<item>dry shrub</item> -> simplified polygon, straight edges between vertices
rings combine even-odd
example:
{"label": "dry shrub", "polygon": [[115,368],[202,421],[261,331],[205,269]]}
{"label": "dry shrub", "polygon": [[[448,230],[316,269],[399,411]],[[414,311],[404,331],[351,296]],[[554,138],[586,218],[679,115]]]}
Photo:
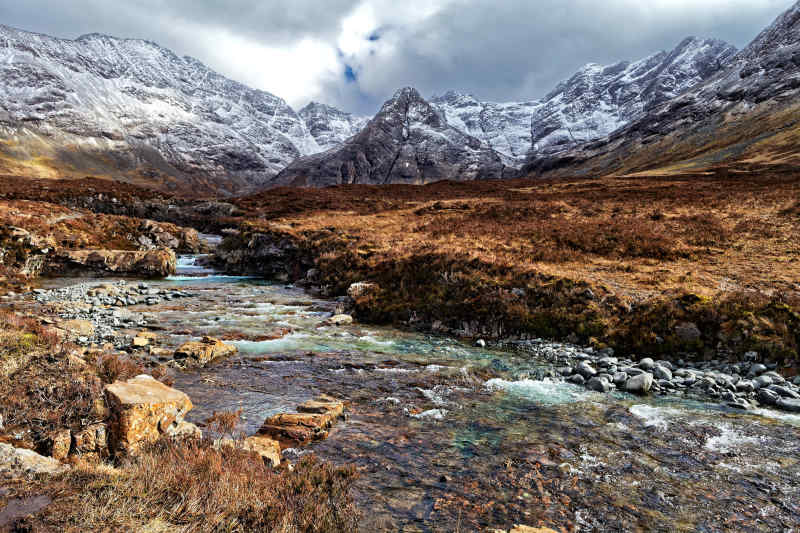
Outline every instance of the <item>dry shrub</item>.
{"label": "dry shrub", "polygon": [[144,369],[139,363],[128,358],[117,354],[104,354],[99,357],[96,364],[97,366],[98,374],[105,383],[109,384],[119,380],[126,380],[144,373]]}
{"label": "dry shrub", "polygon": [[245,531],[260,532],[357,532],[359,516],[351,495],[351,488],[356,476],[354,467],[337,467],[319,460],[312,455],[303,456],[292,471],[285,468],[274,470],[255,454],[227,447],[215,449],[209,440],[183,444],[161,441],[145,449],[114,473],[95,470],[72,470],[43,488],[54,495],[54,502],[38,518],[45,526],[67,531],[139,530],[146,524],[157,521],[192,532]]}
{"label": "dry shrub", "polygon": [[240,409],[234,412],[226,411],[220,412],[214,411],[213,416],[212,416],[205,420],[206,429],[211,432],[220,435],[233,435],[241,419],[243,409]]}

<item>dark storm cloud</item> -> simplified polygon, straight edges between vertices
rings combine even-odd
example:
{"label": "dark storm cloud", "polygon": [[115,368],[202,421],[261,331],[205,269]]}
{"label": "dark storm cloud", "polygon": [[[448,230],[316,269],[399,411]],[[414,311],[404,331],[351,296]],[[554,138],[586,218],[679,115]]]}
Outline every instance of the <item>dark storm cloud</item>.
{"label": "dark storm cloud", "polygon": [[[635,60],[663,49],[671,49],[686,36],[717,37],[741,48],[793,2],[789,0],[605,0],[541,0],[537,1],[443,0],[402,4],[381,0],[281,0],[265,1],[139,0],[122,3],[96,0],[49,1],[37,0],[0,0],[0,23],[68,38],[92,31],[153,40],[180,53],[194,56],[221,72],[249,84],[275,92],[297,106],[311,98],[370,114],[399,86],[414,85],[427,95],[452,88],[491,100],[538,99],[588,61],[605,64],[625,60]],[[302,41],[316,44],[297,61],[273,62],[264,50],[284,50],[290,55]],[[298,83],[278,83],[298,77]],[[226,47],[218,46],[222,39],[228,39]],[[365,11],[369,16],[352,16]]]}

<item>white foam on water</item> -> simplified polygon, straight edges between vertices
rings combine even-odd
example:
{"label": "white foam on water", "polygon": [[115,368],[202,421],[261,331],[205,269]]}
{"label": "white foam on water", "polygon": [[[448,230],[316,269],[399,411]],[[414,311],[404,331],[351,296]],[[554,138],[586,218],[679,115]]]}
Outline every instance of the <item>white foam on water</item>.
{"label": "white foam on water", "polygon": [[755,445],[765,443],[769,440],[763,436],[747,436],[740,433],[727,425],[717,425],[721,432],[719,436],[710,437],[706,442],[704,447],[709,450],[724,453],[728,452],[746,445]]}
{"label": "white foam on water", "polygon": [[392,367],[393,368],[375,368],[375,371],[378,372],[390,374],[405,374],[417,372],[417,369],[396,368]]}
{"label": "white foam on water", "polygon": [[168,281],[196,281],[227,280],[251,280],[256,278],[249,276],[236,276],[230,275],[208,274],[210,275],[198,276],[176,275],[168,276],[164,279]]}
{"label": "white foam on water", "polygon": [[484,386],[491,391],[505,391],[532,401],[538,404],[553,405],[581,401],[593,394],[573,384],[552,381],[548,379],[540,380],[527,379],[516,381],[510,381],[499,378],[495,378],[487,381]]}
{"label": "white foam on water", "polygon": [[656,427],[660,429],[666,430],[669,424],[669,420],[683,414],[682,410],[664,407],[658,407],[642,404],[630,406],[629,410],[633,415],[642,420],[645,427]]}
{"label": "white foam on water", "polygon": [[445,417],[448,411],[444,409],[432,409],[420,413],[411,415],[411,417],[419,419],[426,419],[443,420]]}
{"label": "white foam on water", "polygon": [[779,420],[785,422],[791,425],[800,426],[800,415],[771,409],[758,408],[750,412],[764,417]]}

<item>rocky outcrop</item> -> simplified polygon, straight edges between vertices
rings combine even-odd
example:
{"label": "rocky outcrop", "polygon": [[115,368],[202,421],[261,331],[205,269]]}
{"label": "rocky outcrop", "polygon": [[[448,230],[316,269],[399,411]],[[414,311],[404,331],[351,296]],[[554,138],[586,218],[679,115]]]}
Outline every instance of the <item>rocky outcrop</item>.
{"label": "rocky outcrop", "polygon": [[188,396],[182,392],[167,386],[146,375],[141,375],[126,381],[118,381],[105,387],[106,403],[110,411],[109,432],[110,449],[117,456],[135,454],[142,445],[155,441],[164,435],[171,436],[197,436],[199,430],[194,426],[184,421],[184,417],[193,406]]}
{"label": "rocky outcrop", "polygon": [[63,250],[56,253],[54,257],[50,258],[44,272],[48,274],[69,275],[120,276],[132,276],[153,278],[158,277],[163,277],[173,274],[176,268],[176,257],[174,251],[167,249],[159,249],[147,251],[93,250]]}
{"label": "rocky outcrop", "polygon": [[184,228],[176,227],[172,231],[164,225],[151,220],[143,220],[139,227],[140,236],[136,239],[142,250],[152,250],[161,248],[165,248],[173,250],[178,253],[191,254],[196,254],[208,251],[196,230],[191,228]]}
{"label": "rocky outcrop", "polygon": [[449,125],[445,116],[422,97],[415,89],[408,87],[396,92],[362,131],[339,147],[323,153],[301,158],[294,162],[271,181],[271,185],[318,186],[358,183],[371,184],[403,183],[422,184],[447,179],[459,180],[494,179],[503,177],[504,166],[499,155],[475,138]]}
{"label": "rocky outcrop", "polygon": [[299,405],[297,413],[290,413],[278,414],[267,418],[257,434],[266,435],[278,441],[283,449],[293,447],[305,446],[313,442],[327,438],[329,430],[333,425],[344,413],[344,402],[324,395]]}
{"label": "rocky outcrop", "polygon": [[180,364],[187,367],[205,366],[215,360],[230,356],[234,354],[238,351],[236,347],[225,343],[218,339],[209,337],[205,337],[200,341],[192,341],[185,343],[178,348],[174,355],[175,360]]}

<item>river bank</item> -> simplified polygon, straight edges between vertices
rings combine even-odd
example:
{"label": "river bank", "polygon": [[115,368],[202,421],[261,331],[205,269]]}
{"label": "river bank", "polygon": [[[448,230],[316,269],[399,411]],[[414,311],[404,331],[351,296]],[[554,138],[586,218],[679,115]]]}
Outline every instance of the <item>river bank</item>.
{"label": "river bank", "polygon": [[[185,420],[202,425],[213,413],[242,410],[238,428],[245,434],[254,433],[268,416],[291,411],[305,400],[324,393],[346,401],[348,418],[332,427],[328,438],[307,448],[283,450],[283,461],[292,465],[311,452],[335,464],[355,466],[360,475],[354,486],[356,504],[363,513],[359,526],[366,531],[471,531],[493,528],[507,532],[515,524],[544,525],[560,531],[656,529],[685,530],[771,531],[800,521],[795,503],[800,452],[794,444],[800,431],[800,417],[762,408],[745,412],[725,406],[725,400],[687,386],[682,396],[658,384],[644,397],[620,389],[603,394],[569,382],[566,369],[591,365],[600,373],[629,366],[623,358],[587,347],[533,340],[473,346],[448,337],[357,323],[333,326],[329,319],[341,310],[341,303],[313,296],[298,287],[202,271],[193,257],[180,258],[181,272],[163,281],[52,279],[28,300],[33,307],[94,297],[88,292],[104,285],[141,294],[140,301],[118,307],[146,320],[123,322],[113,327],[116,348],[147,365],[163,365],[176,389],[187,392],[195,406]],[[171,355],[180,344],[208,336],[222,338],[238,348],[238,354],[193,370],[170,365]],[[698,382],[711,378],[718,392],[729,390],[714,363],[691,368]],[[149,346],[135,347],[132,340],[144,330],[153,334]],[[100,327],[108,319],[102,314],[88,319]],[[647,361],[629,362],[653,370]]]}

